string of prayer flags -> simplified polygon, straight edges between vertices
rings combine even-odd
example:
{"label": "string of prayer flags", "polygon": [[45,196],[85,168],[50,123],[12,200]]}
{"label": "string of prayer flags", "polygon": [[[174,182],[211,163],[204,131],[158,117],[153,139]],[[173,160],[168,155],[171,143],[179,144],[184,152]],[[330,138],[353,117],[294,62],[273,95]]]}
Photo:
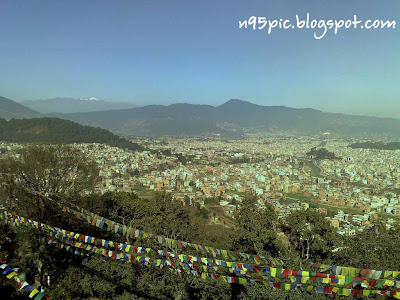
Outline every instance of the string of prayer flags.
{"label": "string of prayer flags", "polygon": [[[88,236],[58,228],[54,228],[42,223],[40,225],[48,235],[54,238],[58,238],[72,246],[81,249],[90,250],[94,249],[94,245],[105,247],[111,247],[125,252],[120,253],[102,248],[96,248],[98,253],[106,254],[107,257],[126,260],[133,254],[157,254],[184,264],[197,271],[204,272],[209,271],[222,272],[240,275],[250,274],[254,272],[263,272],[267,275],[275,278],[306,277],[306,282],[313,281],[334,285],[347,285],[352,282],[359,283],[363,283],[369,286],[377,286],[381,285],[390,286],[400,286],[400,281],[380,280],[371,283],[371,279],[367,280],[357,277],[338,275],[334,275],[305,271],[299,271],[280,268],[266,267],[261,267],[257,265],[244,264],[187,255],[168,252],[164,250],[160,250],[129,245],[119,243]],[[31,225],[39,223],[28,219],[26,223],[24,218],[18,216],[14,216],[13,224],[22,224]],[[11,213],[7,213],[8,217],[12,217]]]}
{"label": "string of prayer flags", "polygon": [[127,226],[93,213],[72,203],[68,203],[72,208],[62,205],[48,197],[44,196],[42,192],[31,190],[26,188],[25,190],[29,193],[45,197],[47,200],[55,202],[59,205],[63,212],[67,212],[73,214],[77,217],[86,221],[91,225],[101,229],[105,228],[107,230],[115,233],[128,234],[130,238],[136,237],[151,238],[163,245],[173,248],[178,248],[180,249],[188,247],[205,254],[206,253],[214,257],[221,256],[225,258],[235,259],[243,259],[253,261],[257,264],[264,264],[266,263],[273,266],[283,265],[283,262],[270,256],[268,257],[258,255],[243,253],[206,246],[168,238],[166,237],[144,232],[141,230]]}
{"label": "string of prayer flags", "polygon": [[305,263],[302,265],[306,268],[316,269],[322,272],[337,275],[349,276],[367,278],[379,279],[382,278],[388,279],[389,278],[400,278],[400,271],[380,270],[374,270],[362,268],[347,267],[341,266],[330,265],[315,263]]}
{"label": "string of prayer flags", "polygon": [[[139,257],[135,259],[136,264],[142,266],[154,267],[162,269],[169,269],[179,273],[185,272],[186,273],[203,279],[208,278],[219,280],[232,284],[234,283],[243,285],[254,284],[258,283],[276,289],[290,291],[288,290],[303,289],[309,291],[314,291],[321,294],[334,294],[346,296],[363,295],[361,296],[380,295],[392,296],[397,299],[400,299],[400,292],[395,290],[387,290],[377,289],[373,290],[365,289],[352,289],[337,287],[327,287],[307,285],[295,283],[287,283],[267,281],[258,281],[246,278],[226,276],[213,273],[203,273],[199,274],[195,272],[187,270],[177,269],[175,265],[170,265],[164,264],[158,259],[155,264],[151,260],[151,258],[145,257]],[[70,247],[61,243],[53,242],[57,244],[60,249],[64,249],[71,251]],[[82,253],[74,251],[72,252],[78,255],[82,255]],[[106,256],[102,259],[107,262]]]}
{"label": "string of prayer flags", "polygon": [[[276,268],[270,268],[266,267],[266,275],[269,275],[271,279],[276,280],[285,279],[296,280],[298,284],[310,283],[315,282],[324,284],[337,285],[340,287],[344,287],[353,284],[353,286],[361,285],[367,287],[388,288],[392,287],[400,289],[400,281],[398,281],[383,279],[375,280],[370,278],[366,279],[339,275],[332,275],[320,273],[316,273],[305,271],[299,271]],[[74,241],[62,241],[72,246],[81,248],[87,251],[92,251],[97,254],[101,254],[107,257],[125,262],[131,261],[135,261],[137,256],[123,253],[117,253],[89,245],[85,245],[81,243],[77,243]],[[179,266],[184,267],[185,270],[192,269],[199,274],[206,273],[209,271],[216,272],[226,271],[226,268],[213,267],[209,266],[200,266],[195,263],[181,262],[175,262],[175,266]],[[266,277],[261,277],[264,282]],[[231,268],[229,273],[233,273]],[[152,258],[147,258],[151,261],[152,261]]]}
{"label": "string of prayer flags", "polygon": [[[78,233],[71,232],[61,229],[57,229],[43,223],[38,222],[18,216],[15,216],[3,210],[2,216],[6,221],[15,226],[20,226],[25,225],[34,228],[39,228],[42,232],[50,235],[48,236],[61,238],[63,242],[73,247],[78,248],[77,254],[81,254],[81,249],[89,251],[92,251],[97,254],[101,254],[109,258],[124,261],[133,260],[132,258],[138,256],[130,253],[121,253],[96,247],[94,245],[86,244],[72,239],[77,239],[83,236],[85,241],[91,241],[96,239],[82,235]],[[162,250],[157,252],[153,250],[153,253],[163,253],[167,259],[173,265],[178,264],[187,269],[189,268],[194,270],[199,274],[208,270],[210,271],[223,272],[229,272],[234,273],[234,270],[226,267],[226,263],[221,263],[219,267],[214,267],[205,265],[201,266],[200,264],[206,260],[203,258],[198,259],[199,263],[191,258],[194,262],[191,262],[186,259],[182,259],[184,255],[168,255],[168,253]],[[149,252],[150,248],[136,247],[132,247],[132,253],[141,253],[145,254]],[[114,242],[97,239],[102,241],[101,245],[110,245]],[[236,273],[243,274],[240,269],[236,268]],[[178,262],[174,262],[171,258],[177,260],[181,259],[182,261]],[[66,235],[58,235],[59,232],[64,232]],[[118,243],[114,243],[118,246]],[[220,266],[224,266],[224,268]]]}
{"label": "string of prayer flags", "polygon": [[[51,229],[51,231],[43,230],[46,232],[52,237],[57,237],[62,239],[63,243],[65,243],[76,248],[94,252],[96,254],[100,254],[109,258],[124,261],[132,261],[138,256],[125,253],[120,253],[96,247],[90,244],[82,243],[72,239],[83,237],[80,234],[59,229],[59,232],[63,232],[67,235],[57,235],[53,228],[42,223],[40,228]],[[253,270],[253,266],[244,264],[237,264],[233,270],[231,262],[220,262],[220,265],[216,267],[212,267],[211,264],[200,266],[196,261],[192,259],[188,261],[182,254],[173,256],[165,255],[169,261],[171,259],[181,260],[170,264],[179,265],[186,270],[191,269],[192,273],[194,271],[199,274],[210,271],[215,272],[234,273],[240,275],[246,274],[240,270],[248,271],[249,270]],[[28,219],[25,223],[25,219],[18,216],[14,216],[14,220],[13,222],[16,226],[22,223],[29,225],[35,224],[36,222]],[[206,259],[199,258],[198,263],[207,263]],[[95,239],[85,237],[84,240],[93,240]],[[5,213],[9,218],[13,216],[9,213]],[[134,252],[138,253],[138,247],[134,247],[135,251]],[[76,250],[77,254],[81,254],[80,250]],[[103,239],[103,245],[106,244]],[[258,266],[254,265],[256,269]],[[259,269],[255,270],[259,272]],[[143,251],[142,253],[147,253]]]}
{"label": "string of prayer flags", "polygon": [[[228,250],[224,250],[206,246],[170,239],[160,236],[145,233],[140,230],[131,228],[128,228],[124,231],[129,232],[130,237],[141,237],[139,236],[154,238],[159,243],[171,247],[182,249],[182,247],[189,247],[201,252],[210,254],[215,258],[217,255],[226,258],[242,259],[255,262],[258,265],[265,262],[272,266],[282,266],[283,262],[271,257],[266,257],[250,254],[237,252]],[[373,270],[340,266],[331,266],[320,264],[305,264],[305,267],[319,268],[321,272],[329,272],[330,274],[347,276],[348,275],[355,277],[371,278],[375,279],[384,278],[400,278],[400,271],[377,270]],[[91,224],[100,228],[105,224],[112,224],[109,222],[115,222],[102,217],[82,209],[81,212],[63,206],[63,210],[73,214],[82,219],[88,220],[92,220]],[[114,228],[118,228],[119,225],[124,226],[120,224],[118,225],[114,224]],[[96,223],[92,221],[96,219]],[[97,226],[98,223],[102,226]]]}
{"label": "string of prayer flags", "polygon": [[[210,271],[219,272],[231,273],[239,276],[254,272],[263,272],[268,276],[278,279],[296,277],[302,277],[301,283],[314,282],[318,282],[331,285],[346,286],[353,283],[354,285],[361,284],[370,287],[393,287],[400,288],[400,281],[395,280],[366,278],[304,271],[299,271],[280,268],[266,267],[261,267],[257,265],[251,265],[199,257],[195,257],[183,254],[179,254],[168,252],[164,250],[152,250],[154,249],[123,244],[87,236],[77,233],[58,228],[54,228],[45,224],[30,220],[19,216],[15,216],[3,210],[2,216],[9,222],[16,226],[25,224],[34,228],[39,228],[44,232],[48,233],[51,237],[63,238],[70,245],[77,248],[91,251],[95,249],[96,252],[115,259],[127,261],[134,254],[147,254],[151,253],[161,255],[165,257],[169,260],[175,260],[177,264],[181,264],[186,269],[190,268],[199,273]],[[95,247],[91,244],[86,243],[94,243],[97,241],[98,246],[113,247],[119,250],[126,250],[122,253]]]}
{"label": "string of prayer flags", "polygon": [[[316,282],[333,285],[344,286],[351,284],[355,286],[360,284],[369,287],[377,287],[381,288],[386,287],[393,287],[400,288],[400,281],[383,279],[376,280],[371,278],[364,279],[366,278],[338,275],[333,275],[322,273],[318,273],[306,271],[299,271],[279,268],[265,267],[265,274],[275,279],[291,278],[296,277],[302,277],[297,282],[307,283]],[[199,259],[198,261],[191,259],[185,259],[185,254],[175,254],[174,256],[166,255],[164,256],[168,259],[172,259],[179,260],[179,263],[187,269],[189,267],[200,273],[209,271],[218,272],[233,273],[240,276],[246,274],[246,272],[241,272],[242,270],[247,271],[253,267],[251,265],[239,264],[233,267],[231,264],[236,264],[231,262],[226,262],[221,264],[217,263],[218,267],[212,267],[212,263],[208,263],[204,260]],[[63,242],[76,247],[90,251],[98,251],[95,253],[101,253],[106,256],[114,258],[118,260],[122,259],[126,261],[133,260],[129,254],[123,253],[119,253],[101,248],[96,249],[92,245],[88,245],[67,239],[68,240],[62,240]],[[146,251],[135,251],[132,253],[141,253],[146,254]],[[199,265],[203,262],[204,266]]]}
{"label": "string of prayer flags", "polygon": [[[130,238],[140,238],[138,237],[146,238],[150,238],[163,245],[168,247],[181,249],[186,248],[191,248],[202,253],[212,255],[214,258],[218,256],[235,260],[238,259],[244,259],[249,261],[253,261],[257,264],[268,263],[266,264],[274,266],[283,264],[283,262],[274,258],[228,250],[221,249],[173,239],[158,235],[144,232],[141,230],[127,226],[103,217],[86,210],[71,203],[69,204],[76,209],[73,209],[59,204],[63,212],[67,212],[76,216],[76,217],[84,220],[91,225],[103,229],[116,233],[128,234]],[[30,193],[38,194],[34,191]]]}
{"label": "string of prayer flags", "polygon": [[15,226],[26,225],[38,229],[54,238],[74,239],[73,246],[79,247],[87,247],[94,245],[110,248],[114,248],[125,253],[138,254],[157,254],[161,256],[186,263],[187,262],[197,265],[202,265],[209,266],[214,265],[218,266],[219,270],[223,269],[232,273],[239,274],[243,274],[263,271],[263,268],[257,265],[252,265],[207,258],[169,252],[165,250],[161,250],[130,245],[92,237],[51,226],[18,216],[16,216],[4,211],[0,214],[5,220]]}
{"label": "string of prayer flags", "polygon": [[[185,247],[189,247],[203,253],[211,254],[214,258],[218,256],[223,256],[224,258],[241,259],[253,261],[258,265],[266,263],[273,267],[283,266],[283,261],[270,257],[266,257],[250,254],[237,252],[228,250],[224,250],[167,238],[162,236],[146,233],[140,230],[126,226],[93,213],[71,203],[68,203],[77,210],[64,206],[56,202],[61,207],[63,211],[73,214],[79,218],[86,220],[88,223],[101,229],[102,229],[106,223],[108,231],[112,231],[116,233],[121,233],[128,234],[131,238],[136,237],[153,238],[161,244],[172,248],[173,247],[181,249]],[[384,278],[400,278],[400,271],[380,270],[374,270],[359,268],[354,268],[341,266],[327,265],[316,263],[306,263],[302,266],[306,268],[315,268],[322,272],[337,275],[351,275],[354,277],[371,278],[375,279]],[[27,192],[36,195],[41,195],[44,193],[26,189]],[[52,198],[42,196],[51,201],[55,201]]]}
{"label": "string of prayer flags", "polygon": [[35,300],[39,300],[44,299],[49,300],[51,299],[42,292],[38,290],[28,283],[19,275],[18,274],[17,269],[14,269],[9,266],[6,262],[2,261],[0,261],[0,272],[4,275],[9,279],[14,279],[17,283],[20,288],[20,290],[24,290],[28,292],[30,292],[29,297],[30,298]]}
{"label": "string of prayer flags", "polygon": [[[109,259],[120,259],[120,260],[120,262],[125,263],[130,262],[136,265],[158,268],[159,269],[168,269],[177,273],[185,273],[193,275],[200,278],[210,277],[216,279],[221,279],[227,282],[234,283],[239,283],[245,284],[249,283],[253,283],[256,281],[251,279],[228,276],[212,273],[202,272],[199,270],[194,269],[190,269],[188,264],[176,263],[167,259],[155,259],[150,257],[137,255],[124,255],[122,260],[121,258],[123,256],[115,256],[101,250],[94,246],[90,246],[92,247],[87,249],[82,249],[82,251],[73,251],[75,254],[83,256],[84,255],[96,255],[101,257],[104,261],[108,261]],[[48,243],[51,244],[57,244],[59,249],[65,249],[69,251],[73,250],[73,246],[59,242],[55,242],[49,238]],[[85,250],[87,253],[83,254]]]}
{"label": "string of prayer flags", "polygon": [[[245,277],[237,277],[209,272],[210,271],[221,271],[218,269],[199,267],[189,262],[175,262],[169,258],[163,259],[157,259],[150,257],[139,255],[134,255],[127,253],[117,253],[117,252],[99,248],[90,244],[81,243],[68,237],[61,243],[55,242],[49,239],[49,243],[56,243],[60,249],[65,249],[71,251],[77,255],[96,255],[101,256],[103,260],[115,259],[121,262],[131,262],[137,265],[173,270],[177,273],[187,273],[202,278],[208,277],[222,280],[228,283],[249,284],[255,284],[253,283],[268,285],[277,289],[290,290],[300,288],[304,288],[310,291],[314,290],[318,293],[328,294],[349,295],[362,295],[366,296],[375,294],[388,295],[400,299],[400,282],[392,280],[378,280],[370,278],[366,279],[358,278],[352,276],[334,275],[304,271],[286,270],[282,268],[266,268],[265,273],[270,279],[263,277],[259,279],[253,279]],[[30,225],[35,228],[43,229],[48,227],[48,225],[17,216],[13,217],[10,213],[3,211],[2,215],[7,217],[10,222],[16,226],[23,225]],[[16,277],[16,272],[11,268],[4,266],[6,274],[11,278]],[[313,282],[333,285],[338,283],[338,287],[324,286],[319,286],[305,285]],[[36,295],[35,299],[41,299],[44,297],[36,290],[32,290],[30,296],[32,298]],[[355,286],[360,286],[368,289],[355,289],[343,287],[352,283]],[[78,237],[79,233],[73,233],[69,235],[74,238]],[[397,289],[391,290],[386,290],[382,288],[394,287]],[[282,282],[282,279],[291,281],[290,283]],[[373,290],[368,288],[375,287],[379,289]]]}

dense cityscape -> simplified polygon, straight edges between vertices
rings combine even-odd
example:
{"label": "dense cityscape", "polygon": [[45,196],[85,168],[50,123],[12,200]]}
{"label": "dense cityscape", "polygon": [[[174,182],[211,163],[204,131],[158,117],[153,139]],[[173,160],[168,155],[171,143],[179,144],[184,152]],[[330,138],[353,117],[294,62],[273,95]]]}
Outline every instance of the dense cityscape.
{"label": "dense cityscape", "polygon": [[[141,138],[133,141],[144,146],[148,150],[141,152],[129,151],[103,144],[75,144],[75,147],[96,161],[100,168],[100,181],[97,187],[97,192],[117,191],[134,192],[143,197],[153,197],[155,192],[165,191],[172,194],[176,201],[180,201],[186,205],[200,205],[212,213],[209,221],[230,227],[234,213],[239,208],[244,196],[256,196],[258,207],[263,208],[267,202],[272,204],[280,217],[287,215],[293,210],[313,208],[324,214],[341,235],[351,235],[371,225],[372,220],[383,219],[389,229],[400,216],[399,194],[400,190],[400,150],[354,149],[348,146],[355,140],[324,137],[268,137],[262,138],[254,137],[244,140],[230,140],[206,138],[171,138],[157,139]],[[309,154],[311,148],[323,148],[335,154],[336,159],[318,159]],[[0,148],[12,151],[22,146],[16,144],[3,144]]]}

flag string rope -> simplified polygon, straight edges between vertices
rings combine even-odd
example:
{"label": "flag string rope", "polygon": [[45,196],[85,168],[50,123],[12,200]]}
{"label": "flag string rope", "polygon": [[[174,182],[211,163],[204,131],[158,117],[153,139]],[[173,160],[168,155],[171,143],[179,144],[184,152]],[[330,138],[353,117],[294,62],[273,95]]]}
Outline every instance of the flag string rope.
{"label": "flag string rope", "polygon": [[[186,273],[204,279],[209,278],[223,281],[229,283],[236,283],[246,285],[256,283],[261,283],[275,289],[287,291],[299,289],[310,291],[314,291],[321,294],[334,294],[346,296],[363,295],[361,296],[381,295],[392,296],[397,299],[400,299],[400,292],[395,290],[371,289],[353,289],[338,287],[329,287],[323,286],[305,285],[301,283],[293,283],[295,282],[288,283],[267,281],[259,282],[247,279],[220,275],[211,273],[202,273],[199,275],[196,273],[186,271]],[[86,254],[80,249],[74,249],[68,245],[50,240],[49,240],[48,244],[56,244],[59,249],[64,249],[78,255],[83,256]],[[155,266],[147,262],[151,260],[140,259],[136,265],[151,267]],[[155,268],[162,268],[171,270],[176,272],[177,270],[171,266],[164,267],[160,265]],[[103,257],[103,261],[108,261],[107,257]],[[85,255],[90,255],[89,252]]]}
{"label": "flag string rope", "polygon": [[[73,239],[76,246],[79,247],[87,245],[96,245],[108,248],[113,248],[122,251],[122,254],[157,254],[176,261],[180,261],[184,263],[191,263],[202,268],[204,267],[199,265],[209,266],[215,265],[219,268],[224,268],[232,273],[243,275],[247,273],[265,271],[267,267],[261,267],[258,265],[243,264],[239,263],[194,256],[191,255],[181,254],[156,249],[130,245],[97,238],[69,231],[32,220],[12,214],[3,210],[2,215],[3,219],[6,219],[15,225],[28,225],[35,228],[40,228],[43,232],[47,232],[52,237],[57,237]],[[104,250],[112,254],[116,251]]]}
{"label": "flag string rope", "polygon": [[32,300],[35,296],[34,300],[39,300],[43,299],[50,300],[50,298],[40,291],[35,288],[27,282],[18,274],[17,269],[14,269],[5,262],[4,261],[0,261],[0,269],[3,271],[0,271],[4,275],[9,279],[15,278],[14,279],[20,288],[20,290],[24,290],[28,292],[30,292],[29,296]]}
{"label": "flag string rope", "polygon": [[[84,220],[91,225],[101,229],[103,229],[105,223],[107,226],[107,230],[112,231],[116,233],[129,234],[130,237],[136,237],[153,238],[162,245],[171,246],[177,246],[180,250],[184,247],[190,247],[202,253],[207,253],[215,257],[219,255],[225,258],[232,258],[236,259],[240,258],[254,261],[258,265],[265,262],[273,266],[282,266],[283,262],[277,259],[271,257],[267,257],[221,249],[185,242],[178,240],[171,239],[153,234],[146,233],[140,230],[133,228],[127,226],[98,215],[76,205],[68,202],[71,206],[76,208],[77,210],[65,206],[50,198],[42,195],[44,193],[26,189],[26,191],[32,194],[41,196],[57,204],[61,207],[63,212],[67,212],[74,215],[79,218]],[[321,273],[326,273],[336,275],[350,276],[357,277],[378,279],[397,278],[400,276],[400,271],[382,270],[374,270],[370,269],[331,265],[316,263],[305,263],[303,267],[309,267],[313,269],[319,269]]]}
{"label": "flag string rope", "polygon": [[[203,279],[207,278],[218,279],[228,283],[237,283],[245,285],[257,283],[261,283],[267,286],[269,286],[275,289],[286,290],[304,289],[308,291],[314,291],[323,294],[335,294],[347,296],[356,295],[371,296],[369,295],[377,294],[391,296],[395,297],[396,299],[400,299],[400,292],[395,290],[390,290],[376,289],[372,290],[360,289],[351,289],[339,287],[325,287],[321,286],[305,285],[301,283],[289,283],[266,281],[259,282],[249,279],[237,278],[228,276],[223,276],[213,273],[202,273],[199,276],[197,273],[185,271],[187,273]],[[85,255],[83,251],[77,251],[78,249],[73,250],[70,246],[61,243],[51,241],[48,243],[56,243],[60,249],[65,249],[71,251],[76,254],[81,256]],[[154,267],[150,260],[143,259],[143,256],[136,264],[142,266]],[[160,268],[164,268],[174,271],[178,271],[173,266],[164,266]],[[102,259],[108,262],[107,256]],[[161,266],[156,265],[156,269]],[[177,272],[181,274],[181,271]],[[234,280],[238,279],[238,281]]]}
{"label": "flag string rope", "polygon": [[[364,278],[350,276],[336,275],[332,275],[321,273],[317,273],[306,271],[301,271],[269,267],[267,267],[256,275],[262,274],[274,278],[284,279],[286,278],[301,277],[302,282],[315,281],[328,284],[335,285],[335,284],[344,286],[352,283],[355,285],[361,284],[367,287],[391,287],[400,288],[400,281],[396,280]],[[48,225],[35,221],[11,214],[3,209],[2,214],[2,218],[12,225],[16,226],[27,225],[39,229],[43,232],[47,232],[52,237],[58,237],[62,239],[67,240],[69,245],[81,249],[93,249],[94,252],[117,260],[126,261],[133,261],[133,258],[141,256],[124,253],[118,253],[115,251],[110,251],[103,248],[99,248],[93,245],[83,243],[70,239],[82,236],[81,234],[60,229],[56,229]],[[237,274],[233,268],[227,268],[223,264],[217,267],[213,268],[209,265],[200,266],[194,262],[190,263],[186,260],[182,260],[177,263],[186,269],[194,269],[197,273],[207,272],[207,270],[234,273],[237,275],[247,275],[240,272]],[[179,261],[179,255],[178,258],[172,257],[167,257],[168,261]],[[148,258],[154,261],[163,261],[159,259]],[[64,232],[66,234],[59,235],[60,232]],[[144,254],[147,253],[146,251],[140,252]],[[261,275],[257,278],[263,278]],[[171,263],[175,265],[176,262]]]}
{"label": "flag string rope", "polygon": [[200,252],[203,254],[207,253],[214,257],[221,256],[225,258],[238,259],[243,259],[253,261],[257,264],[266,264],[274,266],[283,265],[283,262],[270,256],[264,256],[251,254],[205,246],[180,240],[171,239],[164,236],[151,233],[147,233],[135,228],[130,227],[109,219],[93,213],[72,203],[66,201],[72,208],[62,205],[50,197],[44,196],[42,192],[35,191],[25,188],[26,191],[31,194],[41,196],[50,201],[55,203],[66,212],[73,214],[77,217],[98,228],[103,229],[105,224],[107,226],[107,230],[116,233],[128,234],[130,238],[137,237],[150,238],[155,240],[159,243],[168,247],[175,247],[180,249],[188,247]]}

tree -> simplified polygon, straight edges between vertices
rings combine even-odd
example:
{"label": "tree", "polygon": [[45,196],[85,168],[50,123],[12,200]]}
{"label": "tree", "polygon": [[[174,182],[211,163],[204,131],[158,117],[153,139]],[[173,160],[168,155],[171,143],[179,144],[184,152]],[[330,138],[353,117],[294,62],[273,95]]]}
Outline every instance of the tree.
{"label": "tree", "polygon": [[266,203],[264,208],[258,208],[256,205],[256,198],[252,197],[248,197],[244,199],[240,208],[235,214],[236,226],[236,232],[234,240],[234,248],[246,252],[256,253],[263,256],[269,252],[276,256],[282,250],[279,240],[278,242],[276,231],[277,217],[273,208],[270,204]]}
{"label": "tree", "polygon": [[[6,202],[7,208],[18,215],[51,225],[63,226],[63,218],[62,213],[58,206],[54,203],[42,196],[30,194],[24,191],[25,186],[41,192],[45,195],[61,194],[68,195],[79,195],[85,192],[93,190],[98,174],[97,166],[81,152],[67,145],[29,145],[16,155],[10,153],[7,157],[0,160],[0,171],[3,184],[1,188],[2,194],[8,198]],[[17,246],[19,255],[24,254],[19,258],[19,264],[23,266],[25,271],[30,270],[33,274],[38,273],[41,284],[45,286],[45,272],[46,266],[50,260],[57,261],[57,256],[49,254],[48,246],[38,243],[38,235],[33,234],[29,228],[23,227],[17,230],[13,241]]]}
{"label": "tree", "polygon": [[286,217],[281,226],[282,231],[286,234],[292,247],[299,252],[301,260],[305,261],[309,260],[322,261],[333,257],[332,250],[339,246],[340,240],[339,236],[337,232],[324,217],[323,215],[313,210],[295,210]]}
{"label": "tree", "polygon": [[44,222],[50,215],[53,209],[54,204],[40,196],[33,197],[22,190],[27,187],[40,192],[48,196],[58,195],[73,196],[79,195],[85,192],[93,192],[98,176],[98,168],[95,163],[82,152],[67,145],[49,145],[37,144],[35,145],[30,145],[19,151],[18,155],[10,155],[0,160],[0,175],[3,181],[3,193],[7,194],[9,201],[9,208],[16,209],[26,217],[34,218],[39,221]]}
{"label": "tree", "polygon": [[363,268],[380,270],[386,269],[395,270],[400,269],[400,255],[398,251],[394,251],[400,244],[400,227],[398,224],[388,230],[384,224],[377,221],[370,228],[365,228],[362,232],[358,232],[353,236],[347,237],[343,246],[335,255],[336,260],[339,264]]}
{"label": "tree", "polygon": [[55,145],[34,144],[28,146],[23,149],[15,156],[10,156],[0,161],[0,170],[3,175],[8,175],[9,179],[24,185],[29,184],[38,191],[42,191],[48,194],[53,194],[76,195],[88,190],[92,190],[98,178],[98,169],[95,163],[83,153],[79,150],[63,144]]}

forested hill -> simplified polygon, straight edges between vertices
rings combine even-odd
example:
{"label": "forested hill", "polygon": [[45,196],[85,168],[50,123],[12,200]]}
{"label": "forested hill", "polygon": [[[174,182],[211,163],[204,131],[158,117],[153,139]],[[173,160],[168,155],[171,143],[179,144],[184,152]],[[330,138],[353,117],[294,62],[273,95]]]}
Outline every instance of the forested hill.
{"label": "forested hill", "polygon": [[57,118],[35,118],[31,119],[13,119],[9,121],[0,118],[0,140],[10,142],[30,142],[63,143],[102,143],[122,148],[127,148],[131,150],[139,150],[143,149],[140,145],[136,144],[115,135],[109,131],[104,129],[81,125],[70,121]]}

